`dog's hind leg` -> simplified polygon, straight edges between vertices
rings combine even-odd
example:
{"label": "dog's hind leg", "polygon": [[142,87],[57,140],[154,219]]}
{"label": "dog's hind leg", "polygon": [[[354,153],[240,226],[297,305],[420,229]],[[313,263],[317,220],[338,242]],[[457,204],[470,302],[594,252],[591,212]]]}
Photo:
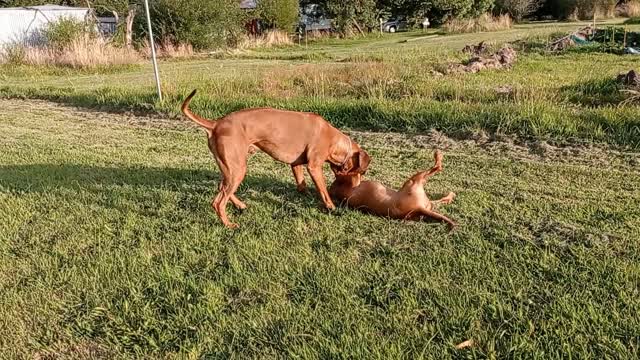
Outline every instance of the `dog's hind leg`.
{"label": "dog's hind leg", "polygon": [[226,213],[226,206],[230,199],[237,207],[237,205],[232,197],[241,204],[244,205],[239,199],[235,198],[234,194],[242,181],[246,173],[246,165],[247,149],[238,147],[237,145],[224,144],[224,138],[220,138],[216,140],[216,159],[223,177],[219,192],[212,202],[212,206],[224,225],[230,228],[237,228],[238,225],[230,222]]}
{"label": "dog's hind leg", "polygon": [[304,176],[304,169],[303,165],[291,165],[292,169],[296,183],[298,192],[305,192],[306,190],[306,184]]}
{"label": "dog's hind leg", "polygon": [[431,202],[431,203],[439,205],[446,205],[451,204],[456,196],[457,195],[453,192],[449,192],[446,196],[438,200],[432,201]]}
{"label": "dog's hind leg", "polygon": [[442,222],[447,223],[451,231],[457,224],[447,217],[439,213],[426,209],[419,209],[414,212],[410,213],[404,220],[417,220],[415,221],[421,220],[425,218],[429,218],[437,220]]}
{"label": "dog's hind leg", "polygon": [[[230,196],[230,200],[235,207],[240,210],[243,210],[247,208],[247,205],[238,198],[236,198],[238,197],[234,194]],[[223,182],[220,182],[219,191],[221,191],[223,187]]]}
{"label": "dog's hind leg", "polygon": [[418,172],[405,182],[401,190],[409,191],[413,187],[417,185],[422,186],[426,183],[427,178],[432,176],[439,172],[443,170],[442,161],[443,155],[438,149],[434,154],[435,164],[430,170]]}

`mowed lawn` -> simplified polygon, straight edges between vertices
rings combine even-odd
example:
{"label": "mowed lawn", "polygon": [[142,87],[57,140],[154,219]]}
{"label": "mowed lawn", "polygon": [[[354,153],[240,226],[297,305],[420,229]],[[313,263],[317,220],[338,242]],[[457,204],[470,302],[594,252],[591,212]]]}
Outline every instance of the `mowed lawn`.
{"label": "mowed lawn", "polygon": [[[368,176],[397,187],[415,171],[433,165],[433,146],[445,147],[444,171],[427,184],[428,193],[438,196],[452,190],[458,194],[454,203],[441,209],[461,225],[451,234],[442,224],[392,221],[341,209],[330,215],[321,209],[315,193],[297,194],[289,167],[258,153],[249,160],[249,172],[237,195],[250,206],[244,213],[231,212],[240,230],[222,228],[209,205],[220,175],[206,147],[204,133],[181,120],[151,119],[76,110],[44,102],[0,99],[0,353],[3,358],[245,358],[249,357],[354,358],[505,358],[636,358],[638,354],[640,327],[640,251],[640,174],[635,167],[638,155],[588,149],[551,149],[535,154],[504,142],[500,150],[447,140],[428,142],[396,134],[353,133],[374,158]],[[470,338],[475,345],[458,351],[455,345]]]}

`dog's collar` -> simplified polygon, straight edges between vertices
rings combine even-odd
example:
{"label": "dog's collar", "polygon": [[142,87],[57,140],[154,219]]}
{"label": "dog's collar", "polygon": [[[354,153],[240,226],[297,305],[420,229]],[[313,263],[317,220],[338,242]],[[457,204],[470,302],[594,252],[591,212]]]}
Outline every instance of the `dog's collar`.
{"label": "dog's collar", "polygon": [[344,135],[347,137],[349,145],[348,146],[348,151],[347,155],[343,161],[340,165],[341,167],[344,166],[349,159],[353,155],[352,146],[352,142],[350,138],[351,137]]}

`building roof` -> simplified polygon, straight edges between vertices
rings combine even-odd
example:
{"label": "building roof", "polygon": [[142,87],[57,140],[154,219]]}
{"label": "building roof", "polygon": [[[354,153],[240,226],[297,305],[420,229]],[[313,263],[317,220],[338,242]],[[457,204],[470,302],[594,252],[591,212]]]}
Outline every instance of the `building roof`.
{"label": "building roof", "polygon": [[87,11],[90,9],[88,8],[73,7],[56,5],[46,4],[48,5],[32,6],[19,7],[5,8],[0,8],[0,11],[9,10],[23,10],[21,11],[27,10],[50,11]]}

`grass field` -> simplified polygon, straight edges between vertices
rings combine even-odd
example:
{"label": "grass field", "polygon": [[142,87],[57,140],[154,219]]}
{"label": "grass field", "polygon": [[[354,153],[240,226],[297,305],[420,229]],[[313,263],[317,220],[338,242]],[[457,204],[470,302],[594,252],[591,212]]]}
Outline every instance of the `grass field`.
{"label": "grass field", "polygon": [[[639,106],[623,104],[611,77],[636,65],[637,59],[605,54],[522,55],[512,71],[437,77],[428,72],[461,57],[457,52],[463,44],[486,38],[501,42],[576,28],[579,24],[524,25],[508,32],[420,38],[417,33],[347,41],[328,40],[300,48],[265,50],[227,54],[222,58],[162,63],[167,101],[155,102],[148,66],[80,73],[62,69],[0,68],[0,358],[74,359],[163,358],[637,358],[640,354],[640,197]],[[230,211],[240,230],[223,229],[209,206],[220,176],[206,147],[204,134],[185,120],[173,117],[181,97],[194,87],[202,89],[193,109],[211,117],[246,105],[269,104],[277,107],[319,111],[362,145],[374,158],[367,176],[396,187],[417,170],[431,167],[435,147],[445,150],[444,171],[427,183],[427,191],[435,197],[452,190],[459,195],[454,203],[440,210],[461,224],[452,234],[441,224],[391,221],[340,208],[333,214],[323,211],[314,192],[297,194],[289,167],[258,153],[249,159],[249,172],[237,195],[250,206],[245,212]],[[502,85],[513,89],[505,99],[494,90]],[[455,345],[471,338],[474,346],[456,350]]]}

